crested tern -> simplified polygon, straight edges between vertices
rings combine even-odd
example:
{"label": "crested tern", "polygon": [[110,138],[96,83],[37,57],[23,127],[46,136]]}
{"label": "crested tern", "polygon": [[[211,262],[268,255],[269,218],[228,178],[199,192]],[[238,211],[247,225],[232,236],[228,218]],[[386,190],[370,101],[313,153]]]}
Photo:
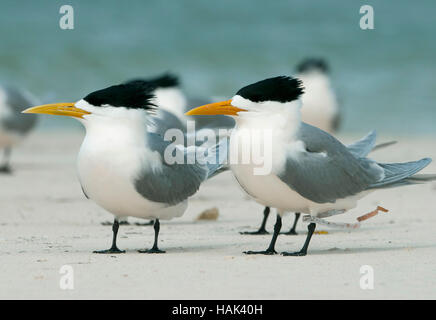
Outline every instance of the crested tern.
{"label": "crested tern", "polygon": [[[358,148],[353,152],[330,134],[318,128],[301,121],[301,97],[303,90],[301,81],[293,77],[279,76],[254,83],[239,90],[234,97],[229,100],[197,107],[188,112],[187,115],[230,115],[236,120],[236,126],[231,135],[229,151],[231,170],[242,188],[260,204],[276,208],[278,213],[273,235],[269,247],[263,251],[247,251],[246,254],[275,254],[275,244],[281,228],[282,215],[288,211],[307,213],[308,218],[320,218],[344,212],[356,207],[359,200],[370,193],[381,189],[420,183],[436,179],[436,175],[422,175],[416,174],[431,163],[430,158],[404,163],[379,163],[366,157]],[[251,156],[246,164],[239,160],[247,150],[252,151],[260,145],[269,145],[272,166],[270,171],[262,175],[256,169],[260,166]],[[309,244],[316,227],[315,221],[308,224],[308,233],[302,249],[296,252],[283,252],[282,255],[299,256],[306,255]],[[259,135],[259,130],[265,133]]]}
{"label": "crested tern", "polygon": [[[163,136],[167,130],[172,129],[182,130],[181,131],[186,133],[186,125],[184,121],[184,110],[186,103],[186,99],[179,87],[179,83],[178,78],[173,75],[166,73],[155,77],[143,79],[137,78],[126,81],[125,84],[135,84],[146,87],[147,89],[152,88],[152,93],[153,97],[150,102],[160,107],[154,110],[155,113],[148,123],[148,130]],[[118,220],[118,225],[131,225],[126,216]],[[154,225],[152,220],[144,223],[137,222],[133,223],[138,226]],[[101,224],[107,226],[111,226],[114,224],[110,221],[106,221]]]}
{"label": "crested tern", "polygon": [[[153,132],[163,136],[170,130],[180,130],[185,136],[184,142],[189,142],[188,133],[188,121],[195,122],[194,132],[189,132],[194,139],[201,129],[209,128],[206,125],[210,125],[209,129],[214,129],[217,123],[216,118],[205,122],[204,119],[193,120],[186,117],[185,113],[188,109],[188,101],[180,86],[180,81],[178,77],[171,73],[164,73],[158,76],[147,78],[139,78],[128,80],[125,84],[133,84],[144,85],[153,88],[151,102],[159,107],[154,110],[155,114],[150,119],[148,128],[150,132]],[[118,220],[120,224],[129,225],[127,218]],[[152,222],[136,223],[134,225],[151,225]],[[197,145],[202,144],[202,141],[193,141]],[[229,117],[223,117],[227,121],[224,123],[229,123]],[[112,225],[112,223],[104,222],[103,225]],[[198,120],[202,120],[199,126]],[[217,136],[218,131],[214,130]]]}
{"label": "crested tern", "polygon": [[[95,253],[122,253],[116,243],[119,224],[117,219],[129,216],[154,220],[154,228],[155,234],[153,248],[138,251],[148,253],[163,253],[158,247],[158,238],[161,219],[169,219],[182,216],[186,209],[188,198],[196,193],[202,183],[219,171],[221,165],[216,160],[217,151],[225,155],[227,144],[218,144],[209,148],[177,146],[184,161],[169,163],[165,153],[170,144],[160,135],[149,130],[149,123],[158,107],[154,102],[153,87],[143,82],[134,81],[130,83],[117,85],[93,92],[74,103],[58,103],[38,106],[27,109],[23,113],[38,113],[73,117],[81,122],[87,131],[79,152],[77,162],[79,181],[86,196],[114,215],[112,247]],[[199,152],[206,157],[201,162],[188,160],[196,157]]]}
{"label": "crested tern", "polygon": [[302,121],[319,128],[331,134],[335,133],[339,129],[341,118],[341,111],[336,94],[331,85],[331,80],[329,75],[330,69],[326,61],[320,58],[306,58],[297,65],[295,77],[301,80],[305,89],[305,93],[301,98],[302,104],[301,113]]}
{"label": "crested tern", "polygon": [[31,96],[28,92],[9,86],[0,86],[0,150],[3,149],[4,153],[3,162],[0,166],[0,172],[5,173],[11,173],[10,159],[12,147],[17,144],[34,128],[37,121],[37,116],[33,115],[29,117],[22,115],[21,111],[37,103],[35,98]]}
{"label": "crested tern", "polygon": [[[296,65],[296,77],[302,81],[305,88],[305,94],[301,97],[302,102],[301,115],[302,121],[319,128],[332,134],[336,132],[339,126],[341,117],[338,100],[335,93],[331,85],[331,81],[329,75],[329,67],[325,59],[317,58],[306,58]],[[241,232],[241,234],[250,235],[262,235],[267,234],[266,225],[270,212],[270,207],[264,207],[263,216],[261,224],[258,230]],[[287,235],[297,235],[296,227],[301,214],[296,211],[293,223],[289,231],[281,233]]]}

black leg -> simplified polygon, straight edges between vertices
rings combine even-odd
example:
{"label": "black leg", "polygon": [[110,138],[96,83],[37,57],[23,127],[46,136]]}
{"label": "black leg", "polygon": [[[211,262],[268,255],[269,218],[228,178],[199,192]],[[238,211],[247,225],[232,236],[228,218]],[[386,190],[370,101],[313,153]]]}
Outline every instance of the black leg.
{"label": "black leg", "polygon": [[159,219],[156,219],[154,222],[154,232],[155,230],[154,244],[152,248],[151,249],[139,250],[138,251],[138,252],[143,253],[164,253],[166,252],[159,249],[158,248],[158,236],[160,228],[160,224]]}
{"label": "black leg", "polygon": [[11,149],[10,147],[6,147],[4,150],[4,161],[2,165],[0,167],[0,173],[10,174],[12,171],[10,165],[10,161]]}
{"label": "black leg", "polygon": [[312,236],[316,227],[316,224],[314,223],[310,223],[308,226],[308,233],[304,244],[302,249],[298,252],[283,252],[282,255],[287,256],[304,256],[307,254],[307,250]]}
{"label": "black leg", "polygon": [[[128,225],[132,225],[126,220],[121,220],[123,221],[119,221],[118,224],[119,226],[124,225],[124,226]],[[113,223],[110,221],[105,221],[100,223],[102,224],[100,225],[107,226],[113,226]]]}
{"label": "black leg", "polygon": [[296,229],[297,223],[299,219],[301,214],[299,213],[295,213],[295,216],[292,228],[287,232],[282,233],[282,234],[289,235],[297,235]]}
{"label": "black leg", "polygon": [[265,207],[264,211],[264,215],[261,226],[260,227],[257,231],[247,232],[249,231],[244,232],[240,232],[240,234],[247,235],[263,235],[268,234],[265,227],[266,227],[267,220],[270,212],[270,207]]}
{"label": "black leg", "polygon": [[257,254],[272,255],[277,253],[275,250],[275,245],[276,241],[281,229],[282,223],[281,215],[277,214],[277,219],[274,228],[274,232],[270,243],[268,248],[264,251],[246,251],[243,253],[248,254]]}
{"label": "black leg", "polygon": [[118,249],[116,243],[117,235],[119,227],[119,223],[117,218],[115,218],[112,226],[113,236],[112,245],[110,249],[104,250],[94,251],[94,253],[105,254],[125,253],[125,251],[123,250]]}

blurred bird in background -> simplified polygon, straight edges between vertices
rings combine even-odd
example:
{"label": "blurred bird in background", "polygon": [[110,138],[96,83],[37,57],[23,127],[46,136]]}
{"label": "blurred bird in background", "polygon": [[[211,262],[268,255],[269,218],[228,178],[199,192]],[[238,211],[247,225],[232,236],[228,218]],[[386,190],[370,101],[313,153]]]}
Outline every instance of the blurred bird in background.
{"label": "blurred bird in background", "polygon": [[33,105],[38,104],[38,101],[26,91],[10,86],[0,86],[0,150],[3,150],[3,158],[1,163],[0,161],[0,173],[11,173],[12,169],[10,163],[12,148],[22,141],[27,134],[34,128],[37,121],[37,115],[32,115],[28,118],[20,112]]}
{"label": "blurred bird in background", "polygon": [[341,111],[339,103],[334,90],[331,84],[330,74],[329,76],[330,69],[327,61],[321,58],[307,58],[297,65],[296,69],[297,73],[295,77],[301,80],[305,89],[305,93],[302,97],[302,105],[301,116],[303,121],[331,134],[336,133],[339,129],[341,117]]}

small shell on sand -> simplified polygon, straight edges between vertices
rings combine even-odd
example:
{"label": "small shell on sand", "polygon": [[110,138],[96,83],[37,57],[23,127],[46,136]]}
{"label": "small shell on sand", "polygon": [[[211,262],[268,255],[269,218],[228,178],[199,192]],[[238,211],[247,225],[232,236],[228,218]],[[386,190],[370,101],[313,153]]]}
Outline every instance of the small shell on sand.
{"label": "small shell on sand", "polygon": [[214,207],[213,208],[204,210],[202,213],[197,216],[196,220],[217,220],[219,215],[219,211],[218,208]]}

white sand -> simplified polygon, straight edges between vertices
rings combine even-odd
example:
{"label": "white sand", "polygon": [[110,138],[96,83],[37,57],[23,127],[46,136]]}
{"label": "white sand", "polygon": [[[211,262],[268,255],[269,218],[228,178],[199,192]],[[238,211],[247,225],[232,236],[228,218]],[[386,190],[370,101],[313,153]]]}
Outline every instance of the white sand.
{"label": "white sand", "polygon": [[[153,238],[153,227],[124,226],[120,228],[118,245],[128,253],[119,255],[95,255],[92,250],[109,248],[112,234],[110,227],[101,226],[99,222],[111,220],[112,216],[84,197],[76,176],[75,159],[83,134],[79,132],[50,134],[38,132],[32,135],[13,155],[15,173],[11,176],[0,176],[0,298],[39,298],[71,299],[86,298],[205,299],[266,299],[337,298],[379,299],[386,298],[436,298],[436,188],[435,183],[376,192],[361,200],[358,208],[331,220],[352,222],[359,216],[380,205],[390,210],[389,214],[382,214],[366,222],[361,229],[352,232],[319,227],[330,232],[326,235],[314,235],[307,257],[259,256],[246,256],[241,251],[265,249],[271,236],[242,236],[237,232],[258,227],[262,214],[262,207],[246,197],[229,173],[218,176],[203,186],[199,193],[192,198],[189,207],[183,218],[161,223],[160,247],[168,252],[162,255],[140,254],[135,250],[151,246]],[[402,143],[374,154],[374,158],[385,161],[413,160],[426,156],[436,157],[436,140],[429,138],[396,138]],[[280,236],[276,247],[278,251],[298,251],[305,240],[306,224],[299,223],[299,236]],[[75,290],[61,290],[59,286],[61,265],[71,265],[74,270]],[[359,285],[360,275],[359,270],[362,265],[371,265],[374,270],[374,290],[362,290]],[[193,221],[201,211],[214,206],[218,206],[220,214],[218,221]],[[436,173],[436,162],[423,172]],[[272,214],[267,228],[271,231],[275,218]],[[286,217],[283,229],[288,230],[291,218]],[[390,138],[382,136],[381,141]]]}

